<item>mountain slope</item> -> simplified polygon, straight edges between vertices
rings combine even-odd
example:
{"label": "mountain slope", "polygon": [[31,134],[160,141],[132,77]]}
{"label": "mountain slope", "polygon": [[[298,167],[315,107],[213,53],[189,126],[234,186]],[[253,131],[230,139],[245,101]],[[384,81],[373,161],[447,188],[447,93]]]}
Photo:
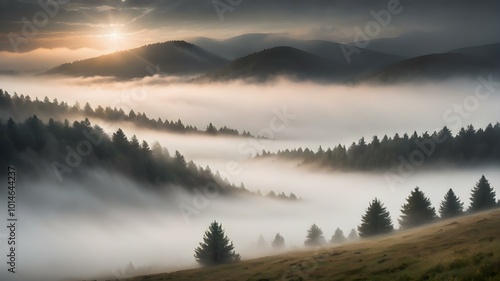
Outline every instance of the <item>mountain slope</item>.
{"label": "mountain slope", "polygon": [[389,236],[361,241],[336,247],[330,246],[319,250],[299,251],[245,261],[237,264],[201,268],[168,273],[135,277],[125,280],[148,280],[152,281],[167,280],[189,281],[200,280],[315,280],[323,281],[350,280],[432,280],[500,280],[500,210],[497,209],[464,217],[446,220],[420,228],[401,232]]}
{"label": "mountain slope", "polygon": [[438,80],[464,77],[475,78],[479,75],[487,75],[500,72],[500,64],[496,61],[486,59],[471,55],[451,53],[445,53],[443,54],[435,54],[418,57],[403,61],[390,66],[379,72],[365,79],[372,82],[392,83],[399,82],[407,82],[421,80]]}
{"label": "mountain slope", "polygon": [[449,53],[456,53],[460,54],[473,55],[478,57],[490,59],[498,61],[500,61],[500,43],[495,43],[497,44],[492,44],[476,46],[472,47],[462,48],[449,51]]}
{"label": "mountain slope", "polygon": [[312,54],[290,47],[275,47],[277,48],[267,49],[235,60],[224,68],[210,73],[200,79],[204,79],[220,81],[236,79],[248,79],[258,81],[264,81],[282,75],[293,78],[299,79],[322,80],[333,81],[342,79],[346,74],[345,70],[337,66],[332,62],[316,55]]}
{"label": "mountain slope", "polygon": [[45,74],[59,74],[75,76],[112,76],[120,78],[132,78],[149,76],[154,74],[159,71],[169,75],[194,75],[204,73],[225,65],[228,61],[197,46],[183,41],[168,41],[170,42],[159,43],[148,45],[138,48],[114,53],[71,63],[66,63],[50,70]]}
{"label": "mountain slope", "polygon": [[383,67],[403,59],[402,57],[364,49],[357,49],[361,52],[351,55],[347,60],[342,49],[351,48],[346,45],[329,41],[321,40],[298,40],[279,34],[246,34],[224,40],[218,40],[202,37],[194,38],[190,41],[222,57],[230,59],[234,59],[266,49],[282,46],[292,47],[327,59],[343,67],[354,70],[359,73],[363,73]]}
{"label": "mountain slope", "polygon": [[458,49],[447,52],[420,56],[401,61],[385,68],[382,70],[366,77],[359,79],[374,82],[390,83],[399,82],[405,82],[419,80],[437,80],[462,77],[475,78],[479,75],[483,75],[496,74],[500,73],[500,44],[485,45]]}

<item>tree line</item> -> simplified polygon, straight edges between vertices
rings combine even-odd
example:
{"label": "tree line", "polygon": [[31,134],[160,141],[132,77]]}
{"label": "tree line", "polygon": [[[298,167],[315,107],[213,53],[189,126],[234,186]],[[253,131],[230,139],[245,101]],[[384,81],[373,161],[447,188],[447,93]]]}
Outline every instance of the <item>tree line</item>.
{"label": "tree line", "polygon": [[[425,196],[424,192],[417,187],[413,190],[400,210],[402,214],[398,221],[401,229],[407,229],[420,226],[435,221],[440,218],[445,219],[456,217],[468,213],[472,213],[490,209],[500,206],[500,202],[496,202],[496,193],[484,175],[483,175],[471,190],[470,205],[468,209],[464,210],[462,201],[456,195],[452,189],[448,190],[440,204],[438,216],[434,207],[432,207],[430,199]],[[361,237],[368,237],[392,232],[394,229],[390,215],[381,201],[375,198],[369,205],[365,213],[362,218],[362,224],[357,228]]]}
{"label": "tree line", "polygon": [[471,125],[460,129],[458,133],[454,136],[446,126],[439,131],[431,134],[425,133],[419,135],[415,132],[410,136],[406,133],[402,136],[396,133],[393,137],[384,136],[381,140],[375,135],[369,144],[362,137],[357,143],[353,142],[348,148],[340,144],[332,148],[324,149],[320,146],[316,152],[307,148],[279,150],[276,154],[268,151],[264,151],[256,157],[274,157],[285,159],[300,160],[302,165],[312,164],[337,170],[365,170],[390,169],[398,166],[403,162],[415,161],[422,164],[441,164],[466,165],[500,163],[500,123],[486,125],[485,129],[481,128],[477,130]]}
{"label": "tree line", "polygon": [[[243,185],[237,186],[222,178],[219,172],[212,172],[210,168],[198,166],[192,161],[187,162],[182,154],[177,150],[172,156],[169,151],[156,142],[150,147],[146,141],[140,142],[135,135],[128,138],[120,128],[109,137],[102,128],[96,125],[92,126],[89,120],[77,121],[70,125],[68,119],[63,123],[50,119],[46,124],[35,115],[18,124],[11,117],[5,122],[0,119],[0,165],[14,165],[28,173],[35,173],[46,174],[46,165],[50,166],[55,176],[61,177],[70,176],[75,176],[86,169],[76,169],[77,165],[86,168],[103,168],[120,173],[132,179],[142,183],[146,183],[153,187],[168,184],[175,184],[187,188],[204,186],[215,184],[220,187],[220,193],[240,193],[262,195],[248,190]],[[267,197],[279,199],[298,199],[293,193],[288,196],[283,193],[277,195],[272,191]]]}
{"label": "tree line", "polygon": [[[500,200],[496,202],[496,193],[484,175],[483,175],[472,189],[469,208],[464,210],[463,203],[450,188],[439,205],[439,217],[427,196],[417,187],[412,191],[401,208],[401,215],[398,221],[401,229],[409,229],[433,222],[439,219],[446,219],[500,207]],[[323,246],[328,243],[334,244],[340,244],[360,238],[366,238],[390,233],[395,231],[390,215],[385,206],[379,199],[375,198],[369,205],[362,217],[361,223],[356,230],[352,229],[347,238],[341,229],[337,228],[329,241],[327,242],[321,228],[314,223],[307,231],[304,246],[311,247]],[[221,224],[214,220],[206,232],[202,242],[195,250],[195,258],[201,265],[213,265],[240,261],[240,255],[235,253],[234,245],[225,234]],[[284,248],[286,239],[278,232],[271,244],[273,248]],[[257,245],[261,248],[266,246],[264,237],[260,235]]]}
{"label": "tree line", "polygon": [[184,124],[180,119],[176,121],[159,118],[155,120],[148,117],[146,113],[136,112],[132,109],[127,113],[122,109],[99,106],[95,109],[87,102],[82,108],[78,102],[71,106],[65,102],[55,99],[51,102],[47,96],[42,101],[37,98],[33,101],[30,96],[18,95],[16,93],[12,96],[6,91],[0,90],[0,109],[4,110],[8,115],[2,117],[26,118],[27,116],[23,113],[27,112],[31,115],[35,114],[39,116],[63,117],[71,115],[83,116],[89,118],[97,118],[108,121],[125,121],[130,122],[137,126],[156,130],[160,130],[178,133],[196,133],[212,135],[255,137],[247,131],[240,132],[236,129],[229,128],[225,126],[218,128],[211,123],[208,124],[205,130],[201,130],[194,126]]}

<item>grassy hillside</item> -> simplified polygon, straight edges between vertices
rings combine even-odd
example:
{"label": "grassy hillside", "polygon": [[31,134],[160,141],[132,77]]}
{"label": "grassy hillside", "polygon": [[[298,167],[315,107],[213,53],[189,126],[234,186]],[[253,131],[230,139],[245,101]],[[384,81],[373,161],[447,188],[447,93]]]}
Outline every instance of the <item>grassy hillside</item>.
{"label": "grassy hillside", "polygon": [[161,274],[135,277],[126,280],[147,280],[151,281],[168,280],[186,281],[191,280],[300,280],[368,280],[372,281],[383,280],[399,281],[416,280],[500,280],[500,209],[463,217],[447,220],[414,230],[402,231],[390,236],[360,241],[346,245],[307,251],[298,251],[285,254],[244,261],[237,264],[195,269]]}

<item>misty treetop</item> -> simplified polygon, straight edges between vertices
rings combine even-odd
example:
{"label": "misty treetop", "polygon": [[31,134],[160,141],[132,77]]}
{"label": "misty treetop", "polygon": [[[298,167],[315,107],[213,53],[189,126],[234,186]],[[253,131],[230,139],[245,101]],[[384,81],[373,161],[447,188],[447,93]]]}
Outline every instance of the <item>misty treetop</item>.
{"label": "misty treetop", "polygon": [[360,226],[358,228],[359,236],[363,238],[389,233],[393,231],[394,229],[390,215],[386,208],[381,201],[375,198],[369,205],[365,213],[362,217],[362,221]]}
{"label": "misty treetop", "polygon": [[283,248],[285,245],[285,238],[279,233],[278,232],[275,236],[274,240],[272,241],[271,246],[274,248]]}
{"label": "misty treetop", "polygon": [[[12,96],[7,92],[0,89],[0,108],[3,112],[0,117],[6,119],[10,117],[18,119],[24,119],[35,114],[42,117],[47,115],[47,118],[63,119],[70,115],[79,116],[77,117],[97,118],[108,121],[123,121],[130,122],[137,126],[156,130],[160,130],[178,133],[201,133],[209,135],[241,136],[246,137],[255,137],[245,130],[241,134],[238,130],[229,128],[225,126],[217,128],[211,123],[208,124],[205,130],[201,130],[194,126],[184,124],[180,119],[176,121],[158,118],[157,120],[149,118],[145,113],[136,112],[132,109],[127,113],[122,108],[102,107],[92,108],[88,102],[83,107],[77,102],[71,106],[65,102],[56,100],[50,101],[46,96],[42,102],[37,98],[33,101],[29,96],[19,95],[16,93]],[[128,107],[127,103],[122,105]]]}
{"label": "misty treetop", "polygon": [[324,235],[323,237],[323,232],[321,228],[320,228],[315,224],[313,224],[309,229],[307,232],[306,239],[304,243],[305,246],[313,247],[316,246],[321,246],[327,243],[326,242]]}
{"label": "misty treetop", "polygon": [[496,193],[490,185],[489,181],[483,175],[472,190],[471,196],[470,201],[471,199],[471,204],[468,210],[473,212],[476,211],[486,210],[497,206],[497,202],[495,198],[496,197]]}
{"label": "misty treetop", "polygon": [[196,261],[203,265],[209,266],[214,265],[239,262],[240,260],[240,255],[235,252],[233,243],[229,239],[226,235],[224,230],[221,224],[215,221],[210,224],[208,229],[205,233],[203,238],[203,242],[199,243],[199,247],[195,248],[195,257]]}
{"label": "misty treetop", "polygon": [[346,237],[344,235],[343,231],[339,228],[337,228],[334,233],[330,241],[330,243],[337,244],[341,244],[345,242],[346,241]]}
{"label": "misty treetop", "polygon": [[340,144],[332,148],[324,149],[320,146],[317,151],[306,148],[280,150],[276,153],[265,151],[255,157],[276,157],[282,159],[300,160],[302,165],[310,164],[337,170],[359,170],[396,169],[401,165],[414,166],[433,164],[470,165],[479,164],[500,164],[500,122],[494,125],[490,124],[484,129],[476,129],[471,125],[462,129],[454,136],[447,127],[431,134],[425,133],[418,135],[415,131],[410,137],[407,133],[402,136],[396,134],[392,137],[385,136],[381,139],[375,135],[369,144],[363,137],[357,143],[353,142],[348,148]]}
{"label": "misty treetop", "polygon": [[354,229],[353,228],[349,234],[348,239],[348,240],[353,241],[357,240],[358,238],[359,240],[359,236],[356,230]]}
{"label": "misty treetop", "polygon": [[[156,186],[167,184],[173,184],[182,186],[186,188],[213,185],[220,187],[221,194],[230,193],[256,194],[249,191],[242,185],[238,187],[221,177],[218,172],[213,173],[209,167],[203,168],[198,166],[192,161],[187,162],[182,154],[176,150],[172,156],[169,151],[157,142],[151,147],[144,141],[140,142],[136,136],[127,137],[120,128],[109,137],[102,128],[96,125],[92,126],[88,119],[70,124],[67,120],[63,123],[50,119],[46,125],[35,115],[22,123],[16,123],[11,117],[5,122],[0,119],[0,165],[14,165],[27,173],[46,175],[48,166],[51,174],[60,181],[69,176],[76,177],[88,168],[101,168],[120,173],[134,180]],[[295,195],[290,197],[283,194],[272,198],[281,199],[297,199]]]}
{"label": "misty treetop", "polygon": [[399,221],[400,226],[405,229],[422,225],[426,223],[431,222],[437,218],[435,210],[432,206],[429,198],[417,187],[411,192],[411,193],[406,202],[402,207],[402,213],[401,217]]}
{"label": "misty treetop", "polygon": [[450,218],[458,216],[463,214],[463,204],[460,200],[455,194],[453,190],[450,188],[440,205],[440,210],[439,210],[441,219],[442,218]]}

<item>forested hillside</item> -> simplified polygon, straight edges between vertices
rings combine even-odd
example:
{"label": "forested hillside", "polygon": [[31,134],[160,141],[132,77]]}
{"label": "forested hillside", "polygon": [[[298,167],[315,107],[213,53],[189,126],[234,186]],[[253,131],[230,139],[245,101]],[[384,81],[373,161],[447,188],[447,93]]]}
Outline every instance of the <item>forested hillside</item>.
{"label": "forested hillside", "polygon": [[385,136],[381,139],[375,135],[369,144],[362,137],[357,143],[353,142],[348,148],[340,144],[332,148],[324,149],[320,147],[316,152],[308,148],[303,149],[281,150],[276,153],[264,151],[256,157],[277,157],[281,159],[290,159],[299,160],[303,165],[310,164],[338,170],[372,170],[393,168],[405,163],[415,166],[438,164],[446,164],[450,166],[485,164],[500,164],[500,122],[494,125],[490,124],[484,129],[481,128],[477,130],[471,125],[462,129],[455,135],[446,127],[439,131],[431,134],[425,133],[418,135],[415,131],[410,137],[407,133],[402,136],[396,134],[392,137]]}
{"label": "forested hillside", "polygon": [[159,117],[157,120],[147,117],[146,113],[136,112],[132,109],[127,113],[121,108],[113,108],[109,106],[104,108],[100,106],[94,109],[87,102],[82,108],[78,102],[71,106],[66,102],[55,99],[51,102],[47,97],[41,102],[37,97],[34,101],[28,96],[14,94],[12,96],[8,93],[0,89],[0,110],[1,108],[0,118],[9,118],[24,119],[33,115],[44,116],[50,116],[49,118],[61,119],[71,114],[77,117],[98,118],[103,120],[115,122],[120,121],[130,122],[137,126],[164,131],[179,133],[201,133],[209,135],[217,135],[236,136],[253,137],[249,132],[244,131],[240,134],[238,130],[225,126],[217,128],[211,123],[208,124],[205,130],[200,130],[195,126],[189,125],[185,125],[180,119],[176,121],[163,120]]}
{"label": "forested hillside", "polygon": [[[129,138],[119,129],[109,137],[98,125],[92,126],[88,119],[80,122],[76,121],[70,125],[68,121],[61,123],[51,119],[45,125],[36,115],[29,118],[24,122],[17,123],[11,118],[5,122],[0,119],[0,164],[5,166],[14,165],[20,170],[33,176],[45,175],[48,169],[60,182],[66,177],[78,177],[80,173],[87,169],[98,168],[120,173],[136,181],[146,183],[150,186],[158,187],[170,184],[181,186],[187,189],[200,186],[215,185],[224,193],[238,192],[250,194],[242,185],[238,187],[224,179],[217,173],[213,173],[209,167],[201,168],[191,161],[187,162],[182,154],[177,151],[172,154],[157,142],[151,148],[146,141],[140,142],[135,135]],[[297,199],[295,195],[286,196],[283,192],[277,196],[273,191],[268,197],[287,199]]]}

